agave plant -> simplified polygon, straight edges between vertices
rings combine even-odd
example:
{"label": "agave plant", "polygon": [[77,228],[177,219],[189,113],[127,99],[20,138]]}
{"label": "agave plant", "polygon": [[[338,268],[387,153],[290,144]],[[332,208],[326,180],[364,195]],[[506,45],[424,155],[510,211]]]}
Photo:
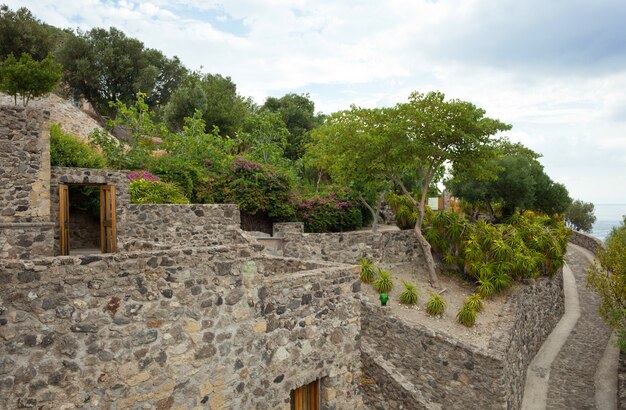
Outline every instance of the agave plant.
{"label": "agave plant", "polygon": [[364,283],[370,283],[373,281],[376,274],[376,268],[373,262],[363,257],[359,262],[360,267],[361,265],[360,280]]}
{"label": "agave plant", "polygon": [[416,285],[403,281],[404,291],[400,293],[400,303],[406,304],[413,305],[417,303],[418,299],[418,289]]}
{"label": "agave plant", "polygon": [[483,308],[483,302],[481,296],[475,293],[465,298],[464,303],[465,305],[479,313]]}
{"label": "agave plant", "polygon": [[373,281],[374,286],[379,293],[388,293],[393,287],[393,282],[391,278],[391,274],[390,272],[379,269],[378,274],[379,278]]}
{"label": "agave plant", "polygon": [[477,311],[473,309],[466,304],[459,309],[456,317],[457,321],[467,327],[472,327],[475,323]]}
{"label": "agave plant", "polygon": [[439,316],[443,314],[447,306],[447,304],[443,298],[443,297],[437,294],[431,294],[431,299],[427,302],[426,307],[426,312],[433,316]]}
{"label": "agave plant", "polygon": [[483,298],[489,298],[493,295],[496,290],[493,280],[493,276],[489,274],[490,275],[483,275],[479,277],[478,281],[478,285],[475,291]]}

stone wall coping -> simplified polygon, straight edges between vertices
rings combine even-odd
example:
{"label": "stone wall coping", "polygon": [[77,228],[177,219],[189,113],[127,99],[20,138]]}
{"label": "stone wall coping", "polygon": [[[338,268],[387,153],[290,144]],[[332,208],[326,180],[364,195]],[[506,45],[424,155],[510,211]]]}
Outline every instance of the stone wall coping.
{"label": "stone wall coping", "polygon": [[50,222],[16,222],[12,223],[0,223],[0,228],[31,228],[50,227],[54,227],[56,223]]}
{"label": "stone wall coping", "polygon": [[586,249],[591,252],[595,255],[597,255],[599,249],[603,248],[604,242],[596,237],[580,231],[572,230],[571,237],[570,235],[569,242],[570,242]]}

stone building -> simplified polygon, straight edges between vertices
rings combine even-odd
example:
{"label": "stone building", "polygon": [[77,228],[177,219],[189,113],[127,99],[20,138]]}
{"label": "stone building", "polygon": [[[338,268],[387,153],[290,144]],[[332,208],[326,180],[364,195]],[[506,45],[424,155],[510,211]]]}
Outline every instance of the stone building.
{"label": "stone building", "polygon": [[[5,408],[216,408],[248,409],[289,408],[297,403],[309,403],[329,409],[363,408],[357,380],[360,373],[360,309],[358,276],[353,266],[268,256],[261,252],[263,247],[239,228],[239,211],[235,205],[130,205],[126,172],[51,167],[47,113],[27,108],[0,107],[0,394]],[[71,188],[91,186],[100,200],[100,220],[76,219],[70,210]]]}

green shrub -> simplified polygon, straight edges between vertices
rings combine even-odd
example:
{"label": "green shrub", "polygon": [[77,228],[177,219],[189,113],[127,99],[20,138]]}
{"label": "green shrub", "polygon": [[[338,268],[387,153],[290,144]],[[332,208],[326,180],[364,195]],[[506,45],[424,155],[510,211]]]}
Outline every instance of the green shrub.
{"label": "green shrub", "polygon": [[457,321],[467,327],[472,327],[475,323],[477,311],[475,310],[466,303],[460,309],[456,317]]}
{"label": "green shrub", "polygon": [[365,258],[364,258],[359,261],[359,265],[361,266],[360,278],[362,282],[367,283],[371,283],[374,279],[376,272],[375,266],[373,262]]}
{"label": "green shrub", "polygon": [[400,303],[406,304],[413,305],[417,303],[418,299],[418,289],[416,285],[403,281],[403,286],[404,284],[405,290],[400,293]]}
{"label": "green shrub", "polygon": [[346,193],[342,192],[337,193],[333,192],[325,194],[301,195],[293,197],[292,202],[296,212],[296,218],[304,223],[305,232],[338,232],[354,230],[363,226],[363,215],[360,207],[356,201],[352,201]]}
{"label": "green shrub", "polygon": [[265,165],[253,162],[240,157],[230,163],[230,168],[225,170],[212,184],[216,192],[216,198],[218,202],[227,203],[234,203],[238,205],[241,211],[250,215],[256,215],[257,213],[266,214],[273,218],[283,220],[293,218],[294,212],[289,195],[291,187],[287,178],[270,165]]}
{"label": "green shrub", "polygon": [[94,149],[74,135],[64,133],[59,124],[52,124],[50,128],[50,132],[51,166],[90,168],[100,169],[105,167],[105,158]]}
{"label": "green shrub", "polygon": [[133,180],[130,183],[130,191],[131,203],[136,204],[188,204],[189,200],[184,195],[181,189],[177,186],[171,183],[151,180],[142,178]]}
{"label": "green shrub", "polygon": [[379,293],[388,293],[393,287],[393,282],[391,278],[391,273],[380,269],[378,271],[379,278],[373,282],[374,286]]}
{"label": "green shrub", "polygon": [[430,315],[435,316],[439,316],[443,314],[447,306],[447,305],[443,297],[437,294],[431,294],[431,298],[426,305],[426,310]]}
{"label": "green shrub", "polygon": [[483,303],[482,299],[480,295],[475,293],[465,298],[464,303],[465,301],[465,305],[469,306],[469,307],[477,312],[478,312],[482,311],[483,307]]}

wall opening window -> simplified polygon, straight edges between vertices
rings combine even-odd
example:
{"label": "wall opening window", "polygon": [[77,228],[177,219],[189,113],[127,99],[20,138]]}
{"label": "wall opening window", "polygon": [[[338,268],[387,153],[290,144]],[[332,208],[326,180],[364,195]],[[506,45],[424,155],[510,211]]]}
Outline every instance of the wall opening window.
{"label": "wall opening window", "polygon": [[291,410],[319,410],[320,396],[319,380],[314,380],[316,381],[291,391]]}

